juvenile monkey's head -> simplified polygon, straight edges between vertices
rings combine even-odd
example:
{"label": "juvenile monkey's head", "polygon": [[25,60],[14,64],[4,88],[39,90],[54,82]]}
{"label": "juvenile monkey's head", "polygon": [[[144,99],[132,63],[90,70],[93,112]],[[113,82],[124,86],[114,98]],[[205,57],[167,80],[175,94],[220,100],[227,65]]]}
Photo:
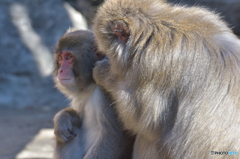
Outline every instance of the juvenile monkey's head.
{"label": "juvenile monkey's head", "polygon": [[56,46],[54,56],[55,65],[54,69],[54,73],[55,77],[54,78],[57,88],[61,90],[63,93],[67,94],[82,91],[90,86],[90,85],[95,83],[92,77],[92,70],[96,61],[100,59],[95,53],[96,47],[95,48],[94,36],[91,31],[79,30],[71,29],[66,32],[59,40]]}

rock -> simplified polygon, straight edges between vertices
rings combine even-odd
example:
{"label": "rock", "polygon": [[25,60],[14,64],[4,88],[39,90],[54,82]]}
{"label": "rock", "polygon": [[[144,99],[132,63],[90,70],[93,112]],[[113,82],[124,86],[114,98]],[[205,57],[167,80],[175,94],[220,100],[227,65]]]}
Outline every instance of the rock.
{"label": "rock", "polygon": [[90,30],[93,22],[93,20],[94,18],[99,5],[103,3],[105,1],[103,0],[65,0],[63,1],[69,2],[72,6],[73,7],[77,10],[82,13],[84,17],[86,17],[88,24]]}
{"label": "rock", "polygon": [[[69,12],[69,7],[66,8],[61,0],[53,0],[49,1],[43,0],[36,0],[32,1],[26,0],[1,0],[0,5],[0,51],[1,49],[0,58],[0,107],[16,108],[37,107],[63,107],[68,105],[68,101],[55,87],[52,79],[53,63],[53,49],[58,40],[66,31],[68,29],[74,25],[70,18],[71,14],[81,14],[75,12],[70,8],[71,12]],[[80,28],[87,28],[86,22],[78,23],[74,23],[78,25],[82,24],[84,26],[76,26]]]}

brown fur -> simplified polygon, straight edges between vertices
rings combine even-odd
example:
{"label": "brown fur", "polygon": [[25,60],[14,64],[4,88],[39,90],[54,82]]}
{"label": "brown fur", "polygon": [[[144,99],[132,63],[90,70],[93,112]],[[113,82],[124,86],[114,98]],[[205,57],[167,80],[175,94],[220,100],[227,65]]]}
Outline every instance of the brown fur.
{"label": "brown fur", "polygon": [[[211,151],[240,151],[240,90],[240,42],[218,15],[203,8],[176,6],[164,3],[157,0],[107,0],[100,8],[95,19],[94,31],[99,50],[107,53],[109,60],[104,60],[97,63],[93,73],[96,82],[110,92],[117,102],[117,110],[126,128],[137,134],[134,150],[134,159],[151,158],[211,158]],[[226,158],[222,155],[213,157]]]}

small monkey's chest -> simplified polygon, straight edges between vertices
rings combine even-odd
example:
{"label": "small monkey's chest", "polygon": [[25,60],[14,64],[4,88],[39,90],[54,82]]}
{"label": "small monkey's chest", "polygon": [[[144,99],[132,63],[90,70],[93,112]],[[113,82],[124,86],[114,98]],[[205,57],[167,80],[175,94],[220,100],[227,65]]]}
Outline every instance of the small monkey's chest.
{"label": "small monkey's chest", "polygon": [[98,88],[94,89],[90,96],[88,101],[85,106],[84,113],[85,114],[83,122],[83,126],[85,127],[86,133],[86,142],[87,140],[86,147],[88,148],[101,137],[101,127],[99,123],[99,114],[101,111],[101,107],[102,106],[98,105],[102,103],[101,98],[101,92]]}

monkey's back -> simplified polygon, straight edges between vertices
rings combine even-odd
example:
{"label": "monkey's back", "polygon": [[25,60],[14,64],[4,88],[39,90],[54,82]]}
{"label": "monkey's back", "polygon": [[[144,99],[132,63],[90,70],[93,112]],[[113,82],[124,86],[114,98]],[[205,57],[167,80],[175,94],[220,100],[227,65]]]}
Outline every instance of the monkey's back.
{"label": "monkey's back", "polygon": [[[168,156],[183,158],[208,158],[210,154],[211,150],[220,150],[229,151],[236,150],[240,151],[240,135],[238,131],[240,120],[240,76],[240,41],[221,19],[218,15],[203,8],[174,6],[169,4],[165,4],[156,0],[107,0],[99,10],[95,21],[94,30],[100,51],[107,52],[111,65],[110,73],[116,76],[120,76],[120,81],[116,82],[115,90],[110,91],[118,102],[117,106],[120,115],[126,127],[136,133],[144,134],[145,137],[149,136],[154,138],[159,134],[159,151]],[[113,30],[114,23],[119,20],[123,21],[127,26],[130,32],[129,38],[126,43],[119,38]],[[123,72],[123,75],[117,72]]]}

